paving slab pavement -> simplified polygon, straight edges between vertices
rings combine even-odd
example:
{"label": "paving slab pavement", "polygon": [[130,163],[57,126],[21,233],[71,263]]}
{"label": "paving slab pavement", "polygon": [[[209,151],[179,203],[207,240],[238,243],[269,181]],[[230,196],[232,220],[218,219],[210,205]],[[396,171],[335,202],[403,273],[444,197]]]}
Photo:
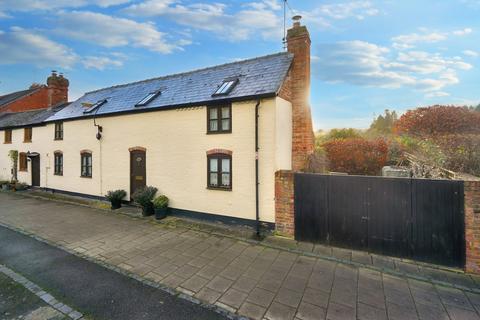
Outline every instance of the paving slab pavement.
{"label": "paving slab pavement", "polygon": [[[67,304],[57,308],[70,315],[73,307],[80,311],[90,319],[113,319],[117,320],[146,319],[160,319],[171,320],[190,319],[219,320],[227,318],[213,311],[155,288],[71,254],[65,251],[4,227],[0,227],[0,262],[37,285],[44,291],[39,298],[52,305],[52,300],[58,299]],[[54,317],[50,320],[64,319],[60,312],[60,318]],[[37,315],[32,320],[44,320]],[[77,319],[77,317],[71,316],[67,319]],[[15,319],[6,317],[0,319]]]}
{"label": "paving slab pavement", "polygon": [[[28,198],[8,193],[0,193],[0,223],[36,236],[77,254],[121,269],[126,272],[175,289],[184,294],[235,313],[255,319],[400,319],[480,319],[480,294],[391,274],[358,265],[310,256],[209,233],[178,227],[153,223],[149,220],[139,219],[104,211],[57,202]],[[351,254],[350,259],[362,259]]]}

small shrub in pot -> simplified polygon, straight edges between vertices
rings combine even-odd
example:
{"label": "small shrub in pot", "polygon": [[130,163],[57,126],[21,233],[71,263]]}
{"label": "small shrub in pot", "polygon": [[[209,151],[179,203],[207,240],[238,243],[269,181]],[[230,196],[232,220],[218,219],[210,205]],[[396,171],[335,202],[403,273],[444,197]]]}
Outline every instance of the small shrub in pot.
{"label": "small shrub in pot", "polygon": [[169,201],[168,197],[164,195],[161,195],[156,198],[153,201],[155,213],[155,218],[158,220],[162,219],[166,217],[168,212],[168,205]]}
{"label": "small shrub in pot", "polygon": [[158,190],[157,188],[151,186],[147,186],[147,187],[140,189],[136,190],[132,196],[133,200],[137,203],[142,207],[142,214],[145,216],[149,216],[153,214],[154,214],[154,207],[152,202]]}
{"label": "small shrub in pot", "polygon": [[15,191],[23,191],[27,189],[27,185],[24,183],[16,182],[13,187]]}
{"label": "small shrub in pot", "polygon": [[6,181],[1,180],[0,182],[0,186],[1,190],[6,191],[8,190],[9,186],[9,181],[4,180]]}
{"label": "small shrub in pot", "polygon": [[111,209],[114,210],[120,208],[121,208],[121,202],[122,200],[126,195],[127,194],[125,190],[123,190],[119,189],[121,190],[109,191],[108,190],[106,197],[111,203]]}

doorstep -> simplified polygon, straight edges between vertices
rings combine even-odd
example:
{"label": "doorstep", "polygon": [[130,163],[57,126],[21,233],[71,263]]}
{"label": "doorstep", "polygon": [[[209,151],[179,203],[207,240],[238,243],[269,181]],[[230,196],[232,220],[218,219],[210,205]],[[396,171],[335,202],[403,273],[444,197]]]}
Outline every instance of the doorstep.
{"label": "doorstep", "polygon": [[298,241],[266,232],[264,240],[257,240],[251,227],[226,225],[221,223],[202,221],[194,219],[175,217],[171,216],[159,221],[152,217],[142,217],[140,208],[136,206],[126,205],[114,211],[109,209],[109,202],[89,199],[73,196],[36,190],[27,190],[14,193],[18,195],[44,199],[89,207],[111,213],[117,213],[136,218],[144,219],[152,223],[157,223],[172,229],[186,229],[243,241],[253,244],[303,255],[370,269],[392,275],[428,282],[439,285],[476,293],[480,293],[480,276],[466,273],[460,269],[447,267],[406,259],[380,255],[366,252]]}

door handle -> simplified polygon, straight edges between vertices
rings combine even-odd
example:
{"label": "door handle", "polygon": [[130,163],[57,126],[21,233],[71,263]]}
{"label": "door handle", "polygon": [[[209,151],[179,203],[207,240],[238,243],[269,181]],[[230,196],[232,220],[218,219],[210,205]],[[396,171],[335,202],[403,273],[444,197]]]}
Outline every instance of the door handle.
{"label": "door handle", "polygon": [[366,221],[370,220],[370,218],[366,216],[362,216],[361,219],[362,221]]}

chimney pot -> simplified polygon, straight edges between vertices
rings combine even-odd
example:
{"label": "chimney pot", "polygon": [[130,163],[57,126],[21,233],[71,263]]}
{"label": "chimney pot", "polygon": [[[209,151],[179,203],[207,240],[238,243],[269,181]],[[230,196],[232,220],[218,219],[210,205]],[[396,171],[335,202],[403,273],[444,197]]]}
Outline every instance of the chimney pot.
{"label": "chimney pot", "polygon": [[299,27],[301,25],[300,20],[301,22],[302,16],[300,15],[296,15],[292,17],[293,23],[293,27]]}

